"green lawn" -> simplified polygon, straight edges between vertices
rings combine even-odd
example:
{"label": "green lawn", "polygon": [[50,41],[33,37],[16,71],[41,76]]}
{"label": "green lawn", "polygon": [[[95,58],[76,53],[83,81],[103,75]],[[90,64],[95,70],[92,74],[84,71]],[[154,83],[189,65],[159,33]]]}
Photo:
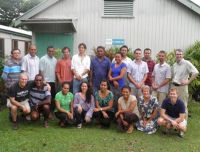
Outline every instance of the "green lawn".
{"label": "green lawn", "polygon": [[158,152],[199,152],[200,150],[200,104],[192,102],[189,107],[192,116],[189,120],[188,125],[188,131],[185,135],[185,138],[182,139],[173,134],[167,135],[163,135],[160,130],[155,134],[151,135],[147,135],[141,132],[137,131],[131,134],[124,134],[116,132],[116,126],[113,124],[110,129],[100,129],[94,125],[81,128],[83,129],[78,129],[74,127],[66,128],[59,128],[57,125],[57,120],[51,121],[48,129],[43,128],[41,122],[33,123],[30,124],[25,122],[20,124],[20,128],[16,131],[11,129],[11,123],[8,121],[7,110],[0,111],[0,152],[59,152],[74,151],[72,152],[81,151],[86,151],[99,152],[103,151],[116,152]]}

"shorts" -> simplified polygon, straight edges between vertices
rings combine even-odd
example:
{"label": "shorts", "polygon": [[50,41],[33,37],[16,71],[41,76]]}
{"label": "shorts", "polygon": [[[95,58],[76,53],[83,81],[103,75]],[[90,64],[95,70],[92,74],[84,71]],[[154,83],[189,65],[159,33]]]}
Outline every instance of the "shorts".
{"label": "shorts", "polygon": [[[28,108],[28,112],[30,112],[30,108],[29,101],[28,99],[26,100],[18,103],[21,105],[26,107],[27,110]],[[7,107],[10,108],[11,108],[12,104],[10,101],[10,99],[7,99]]]}

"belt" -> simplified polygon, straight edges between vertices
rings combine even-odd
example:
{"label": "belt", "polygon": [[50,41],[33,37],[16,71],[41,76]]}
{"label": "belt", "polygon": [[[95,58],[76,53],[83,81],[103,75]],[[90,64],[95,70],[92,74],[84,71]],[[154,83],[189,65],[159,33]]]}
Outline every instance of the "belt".
{"label": "belt", "polygon": [[175,82],[171,83],[175,86],[181,86],[181,85]]}

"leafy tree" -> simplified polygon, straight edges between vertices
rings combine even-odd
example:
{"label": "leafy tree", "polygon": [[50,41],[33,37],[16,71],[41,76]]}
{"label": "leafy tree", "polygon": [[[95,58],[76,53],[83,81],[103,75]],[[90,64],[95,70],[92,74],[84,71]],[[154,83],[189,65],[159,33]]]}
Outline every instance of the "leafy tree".
{"label": "leafy tree", "polygon": [[12,20],[18,17],[27,11],[35,6],[40,2],[43,0],[0,0],[0,24],[8,26],[11,24]]}

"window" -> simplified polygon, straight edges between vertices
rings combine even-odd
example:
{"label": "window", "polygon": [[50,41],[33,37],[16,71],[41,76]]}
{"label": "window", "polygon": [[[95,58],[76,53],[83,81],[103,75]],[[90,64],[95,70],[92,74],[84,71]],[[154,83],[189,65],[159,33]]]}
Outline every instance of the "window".
{"label": "window", "polygon": [[18,40],[12,40],[12,49],[18,49]]}
{"label": "window", "polygon": [[29,47],[31,43],[30,41],[26,41],[25,44],[24,48],[25,50],[25,54],[27,54],[29,49]]}
{"label": "window", "polygon": [[113,17],[133,17],[133,10],[134,0],[104,0],[104,16]]}
{"label": "window", "polygon": [[0,38],[0,57],[4,57],[4,39],[2,38]]}

